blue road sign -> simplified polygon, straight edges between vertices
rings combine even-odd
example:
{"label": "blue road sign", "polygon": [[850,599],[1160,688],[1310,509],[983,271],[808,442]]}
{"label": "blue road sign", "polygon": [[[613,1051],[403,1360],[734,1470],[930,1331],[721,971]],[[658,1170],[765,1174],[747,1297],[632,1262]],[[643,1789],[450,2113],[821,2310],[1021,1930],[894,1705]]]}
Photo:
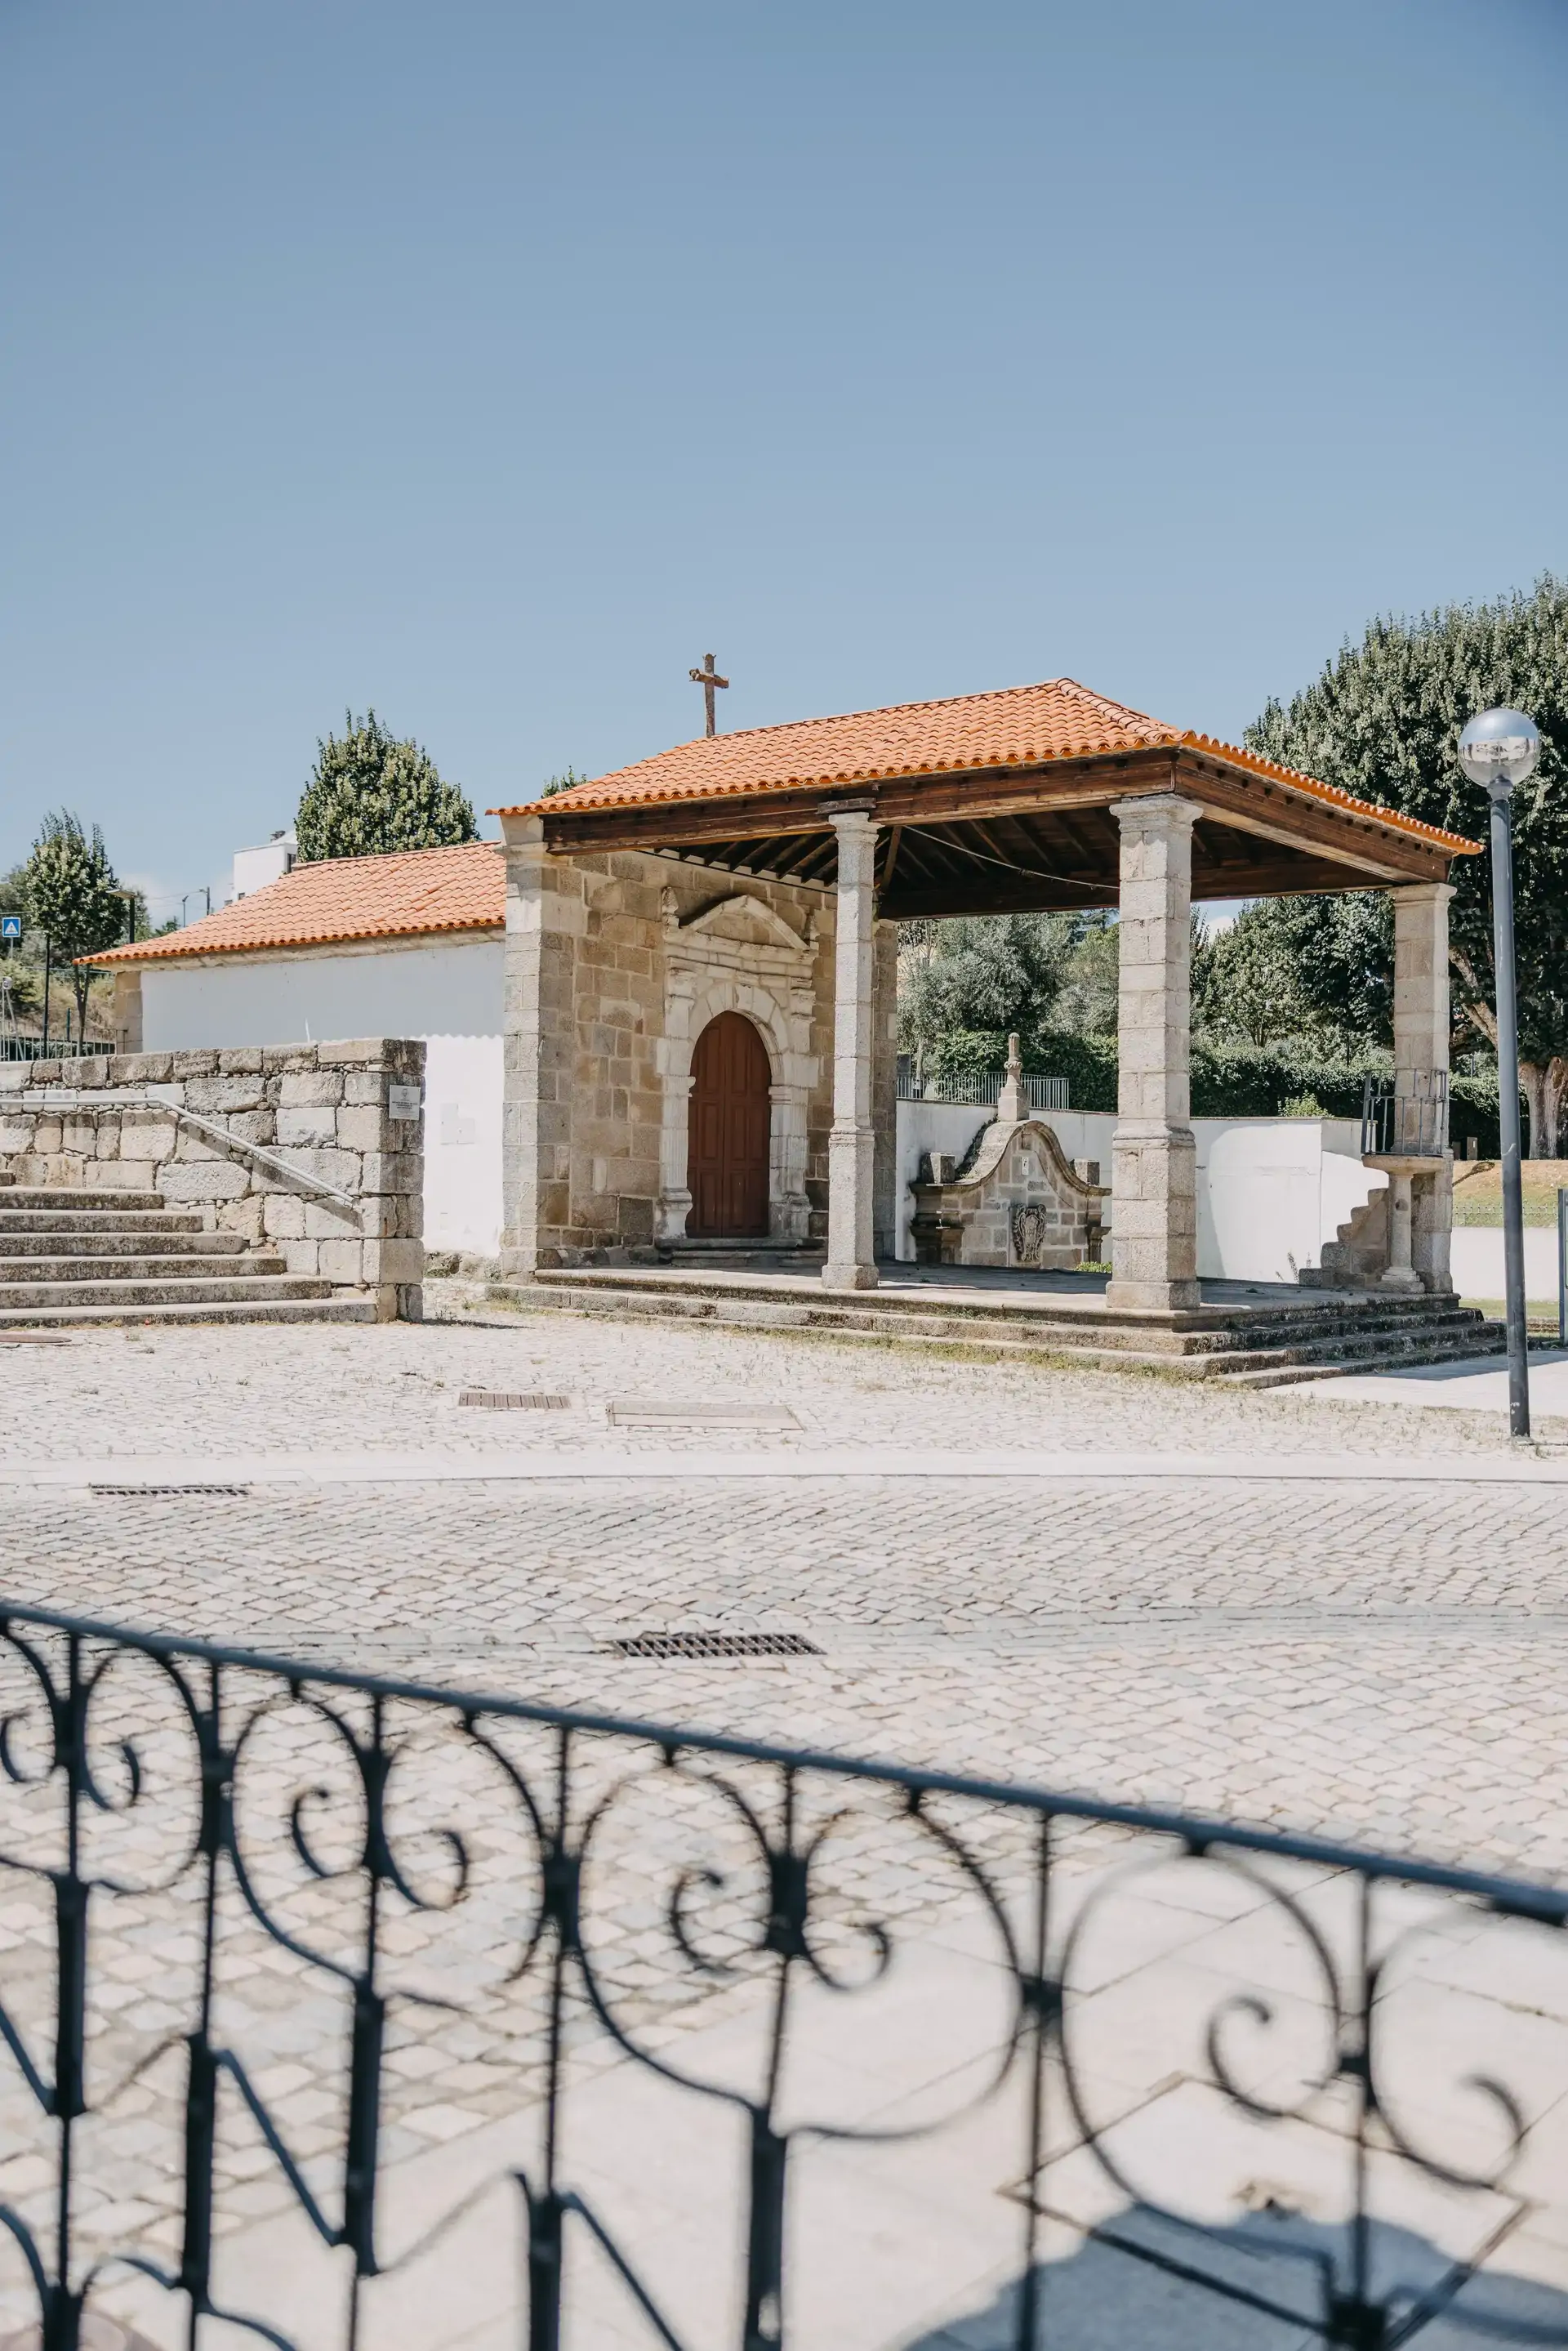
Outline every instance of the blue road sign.
{"label": "blue road sign", "polygon": [[23,935],[23,917],[16,914],[0,914],[0,942],[20,941]]}

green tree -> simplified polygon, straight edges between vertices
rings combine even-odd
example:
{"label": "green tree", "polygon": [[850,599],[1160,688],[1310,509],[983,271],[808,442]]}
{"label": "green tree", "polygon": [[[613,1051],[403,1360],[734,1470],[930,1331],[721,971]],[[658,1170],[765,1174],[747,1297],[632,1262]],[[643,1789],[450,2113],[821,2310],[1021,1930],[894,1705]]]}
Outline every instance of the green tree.
{"label": "green tree", "polygon": [[1033,1039],[1047,1026],[1084,929],[1080,917],[1044,914],[964,917],[905,926],[899,1002],[900,1040],[905,1050],[940,1054],[945,1046],[971,1061],[999,1054],[1010,1031],[1020,1034],[1027,1059]]}
{"label": "green tree", "polygon": [[1215,1040],[1241,1040],[1260,1047],[1294,1039],[1329,1053],[1390,1040],[1392,914],[1384,893],[1263,900],[1244,906],[1231,924],[1209,935],[1193,957],[1193,1014],[1195,1029]]}
{"label": "green tree", "polygon": [[579,774],[569,765],[564,774],[553,774],[540,789],[538,798],[551,797],[589,780],[587,777]]}
{"label": "green tree", "polygon": [[[1285,706],[1272,700],[1244,739],[1255,749],[1366,799],[1485,842],[1488,826],[1488,795],[1464,777],[1455,756],[1458,735],[1469,716],[1490,705],[1509,705],[1529,711],[1542,730],[1542,756],[1536,775],[1514,793],[1517,955],[1522,1082],[1530,1110],[1532,1156],[1551,1154],[1568,1083],[1568,584],[1547,575],[1532,589],[1480,607],[1451,607],[1412,620],[1379,618]],[[1449,931],[1460,1036],[1496,1045],[1488,857],[1458,858]],[[1392,946],[1386,907],[1370,898],[1315,935],[1315,958],[1303,978],[1319,1009],[1355,1007],[1375,958],[1386,989]]]}
{"label": "green tree", "polygon": [[392,738],[371,708],[361,720],[346,712],[344,737],[330,736],[319,743],[317,760],[296,816],[297,860],[301,862],[441,846],[473,840],[478,836],[473,808],[458,787],[444,782],[426,752],[415,741]]}
{"label": "green tree", "polygon": [[1049,1018],[1056,1030],[1088,1038],[1114,1036],[1118,1026],[1119,927],[1107,909],[1064,919],[1068,921],[1071,942],[1061,969],[1060,987]]}
{"label": "green tree", "polygon": [[85,1037],[92,971],[78,960],[116,945],[125,935],[126,904],[107,854],[101,830],[95,825],[89,839],[76,815],[63,810],[47,817],[23,872],[27,921],[48,936],[55,964],[70,966],[79,1033]]}

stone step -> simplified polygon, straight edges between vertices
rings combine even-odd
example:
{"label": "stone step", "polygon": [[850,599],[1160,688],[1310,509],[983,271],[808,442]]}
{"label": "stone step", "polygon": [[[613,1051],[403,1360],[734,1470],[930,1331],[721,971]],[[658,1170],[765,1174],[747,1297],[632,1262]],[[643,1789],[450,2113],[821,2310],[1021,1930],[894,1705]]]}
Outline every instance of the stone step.
{"label": "stone step", "polygon": [[378,1319],[376,1300],[370,1293],[341,1291],[327,1296],[302,1297],[270,1294],[265,1299],[200,1303],[145,1302],[117,1307],[102,1305],[43,1308],[21,1311],[0,1308],[0,1330],[45,1330],[153,1324],[273,1322],[374,1323]]}
{"label": "stone step", "polygon": [[330,1297],[332,1284],[317,1277],[270,1273],[254,1276],[230,1274],[210,1279],[168,1278],[151,1281],[93,1280],[50,1282],[12,1281],[0,1286],[0,1311],[76,1306],[113,1310],[157,1304],[184,1306]]}
{"label": "stone step", "polygon": [[110,1220],[101,1228],[81,1229],[70,1224],[14,1229],[0,1219],[0,1260],[28,1259],[56,1257],[118,1262],[123,1259],[153,1253],[161,1257],[192,1259],[224,1258],[243,1253],[252,1246],[244,1236],[228,1231],[165,1230],[159,1219],[151,1218],[126,1229]]}
{"label": "stone step", "polygon": [[229,1282],[236,1279],[287,1273],[287,1259],[276,1253],[251,1253],[243,1247],[221,1254],[206,1253],[197,1257],[134,1252],[120,1258],[62,1254],[47,1257],[11,1258],[0,1248],[0,1295],[8,1289],[25,1287],[162,1281],[195,1279]]}
{"label": "stone step", "polygon": [[26,1233],[100,1233],[137,1235],[180,1233],[200,1233],[204,1229],[201,1211],[161,1208],[47,1209],[34,1207],[20,1208],[6,1205],[0,1207],[0,1236]]}
{"label": "stone step", "polygon": [[701,1270],[763,1273],[818,1273],[825,1259],[820,1249],[753,1250],[732,1245],[727,1249],[714,1249],[699,1257],[688,1256],[682,1247],[667,1255],[657,1253],[657,1269],[669,1270]]}
{"label": "stone step", "polygon": [[[645,1290],[650,1294],[678,1294],[730,1301],[741,1295],[784,1296],[852,1308],[903,1312],[940,1311],[944,1317],[981,1317],[1030,1323],[1068,1316],[1081,1325],[1169,1331],[1219,1331],[1267,1317],[1282,1324],[1292,1317],[1317,1321],[1349,1305],[1352,1311],[1362,1311],[1359,1293],[1354,1301],[1291,1297],[1287,1302],[1256,1306],[1241,1302],[1204,1305],[1173,1313],[1108,1307],[1101,1291],[1039,1293],[1031,1300],[976,1288],[967,1293],[944,1284],[883,1286],[869,1291],[829,1290],[815,1281],[785,1291],[777,1287],[776,1270],[759,1272],[750,1284],[715,1268],[668,1269],[628,1265],[623,1268],[542,1269],[533,1279],[539,1286]],[[1433,1302],[1425,1293],[1391,1293],[1376,1301],[1380,1310],[1394,1314],[1426,1311]]]}
{"label": "stone step", "polygon": [[1504,1343],[1501,1325],[1487,1324],[1476,1310],[1427,1298],[1377,1302],[1363,1312],[1355,1304],[1301,1314],[1294,1310],[1258,1312],[1244,1322],[1234,1316],[1219,1331],[1122,1329],[1019,1310],[1010,1316],[965,1311],[898,1309],[874,1292],[849,1298],[812,1298],[737,1285],[726,1290],[699,1285],[593,1284],[554,1276],[524,1286],[493,1285],[490,1294],[500,1302],[621,1319],[666,1318],[740,1329],[788,1332],[853,1343],[942,1348],[981,1360],[1029,1359],[1098,1369],[1152,1370],[1180,1377],[1265,1386],[1350,1371],[1366,1371],[1496,1353]]}
{"label": "stone step", "polygon": [[965,1336],[988,1342],[1026,1338],[1037,1347],[1091,1345],[1117,1353],[1146,1354],[1163,1360],[1256,1348],[1264,1331],[1272,1348],[1336,1335],[1345,1331],[1399,1332],[1416,1322],[1428,1327],[1434,1317],[1480,1320],[1477,1311],[1421,1294],[1263,1308],[1211,1307],[1172,1316],[1129,1313],[1085,1299],[1054,1311],[989,1299],[960,1299],[940,1290],[833,1292],[813,1286],[705,1282],[700,1278],[680,1280],[548,1270],[529,1286],[530,1292],[557,1291],[620,1301],[620,1311],[654,1314],[666,1310],[685,1319],[728,1319],[744,1300],[757,1321],[826,1329],[857,1327],[883,1335]]}
{"label": "stone step", "polygon": [[26,1208],[50,1210],[95,1210],[113,1208],[160,1210],[165,1207],[162,1194],[142,1189],[63,1186],[32,1186],[16,1185],[7,1192],[6,1211]]}
{"label": "stone step", "polygon": [[1406,1351],[1349,1360],[1334,1360],[1297,1364],[1265,1364],[1255,1368],[1224,1372],[1219,1375],[1220,1384],[1248,1387],[1271,1387],[1302,1384],[1308,1381],[1404,1370],[1476,1359],[1506,1357],[1506,1332],[1495,1341],[1413,1345]]}

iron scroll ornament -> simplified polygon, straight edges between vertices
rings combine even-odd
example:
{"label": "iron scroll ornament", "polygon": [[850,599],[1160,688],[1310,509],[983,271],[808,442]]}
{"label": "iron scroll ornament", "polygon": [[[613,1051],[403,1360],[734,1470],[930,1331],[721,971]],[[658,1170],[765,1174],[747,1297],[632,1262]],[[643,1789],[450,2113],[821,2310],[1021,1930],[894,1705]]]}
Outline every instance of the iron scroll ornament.
{"label": "iron scroll ornament", "polygon": [[[1007,2323],[1012,2351],[1036,2351],[1045,2304],[1040,2255],[1054,2114],[1121,2195],[1166,2224],[1158,2243],[1091,2219],[1084,2233],[1218,2297],[1293,2322],[1323,2343],[1391,2351],[1454,2307],[1490,2246],[1417,2291],[1376,2277],[1370,2167],[1390,2162],[1453,2189],[1501,2194],[1525,2143],[1521,2101],[1487,2072],[1470,2077],[1501,2143],[1487,2166],[1455,2160],[1403,2114],[1387,2078],[1386,1990],[1424,1925],[1379,1935],[1379,1899],[1419,1888],[1461,1914],[1562,1930],[1568,1896],[1551,1888],[1181,1814],[365,1677],[15,1607],[0,1613],[0,1654],[19,1693],[0,1719],[0,1772],[17,1798],[0,1834],[0,1868],[47,1887],[53,1918],[55,2024],[50,2052],[0,1984],[0,2036],[54,2148],[52,2220],[7,2200],[0,2217],[30,2279],[44,2351],[79,2351],[84,2317],[126,2272],[184,2297],[192,2347],[220,2321],[289,2351],[296,2341],[274,2311],[223,2307],[213,2284],[222,2209],[219,2102],[237,2100],[309,2231],[348,2267],[343,2341],[357,2344],[369,2283],[407,2268],[462,2217],[465,2199],[389,2250],[381,2210],[389,2019],[400,2004],[462,2009],[456,1981],[405,1980],[397,1922],[461,1916],[484,1884],[483,1836],[473,1822],[419,1813],[420,1773],[431,1736],[480,1776],[514,1834],[504,1982],[535,1994],[545,2021],[536,2158],[516,2173],[525,2218],[529,2351],[556,2351],[573,2290],[576,2231],[597,2245],[652,2336],[676,2351],[699,2351],[566,2164],[563,2130],[573,2106],[572,2038],[586,2015],[626,2059],[680,2095],[721,2105],[744,2121],[741,2351],[780,2351],[786,2340],[791,2162],[812,2141],[874,2147],[948,2131],[1006,2095],[1020,2116],[1018,2292]],[[1340,2250],[1302,2245],[1303,2296],[1256,2292],[1210,2258],[1225,2233],[1183,2214],[1138,2173],[1098,2105],[1077,1972],[1098,1920],[1137,1883],[1125,1871],[1078,1886],[1064,1848],[1091,1827],[1147,1844],[1149,1866],[1217,1872],[1280,1927],[1316,1984],[1321,2059],[1295,2098],[1276,2097],[1249,2074],[1243,2043],[1276,2028],[1276,2001],[1263,1990],[1225,1995],[1207,2022],[1206,2089],[1250,2117],[1299,2116],[1326,2093],[1351,2102],[1342,2145],[1350,2217]],[[188,1892],[201,1923],[201,1953],[186,2029],[137,2062],[183,2057],[179,2258],[154,2258],[135,2237],[80,2254],[78,2134],[125,2085],[98,2090],[87,2033],[94,1961],[120,1899]],[[936,2109],[891,2122],[823,2110],[791,2094],[790,2069],[811,2020],[874,1993],[918,1941],[857,1885],[855,1854],[898,1845],[968,1905],[1000,1991],[987,2062]],[[213,1992],[234,1917],[343,1998],[342,2126],[328,2169],[301,2154],[220,2022]],[[674,1847],[660,1911],[680,1997],[743,1995],[759,2027],[751,2079],[714,2078],[631,2012],[601,1899],[618,1834],[638,1836],[648,1806]],[[284,1724],[307,1726],[322,1764],[290,1794],[270,1840],[248,1788]],[[1294,1864],[1339,1874],[1355,1899],[1349,1953],[1337,1949],[1285,1875]],[[144,1714],[161,1692],[178,1738],[128,1727],[121,1684],[137,1675]],[[1480,2330],[1507,2341],[1568,2344],[1568,2325],[1483,2317]],[[173,1814],[140,1870],[132,1834],[161,1802]],[[330,1929],[297,1918],[299,1886],[336,1898]],[[56,1805],[54,1851],[27,1849],[45,1802]]]}

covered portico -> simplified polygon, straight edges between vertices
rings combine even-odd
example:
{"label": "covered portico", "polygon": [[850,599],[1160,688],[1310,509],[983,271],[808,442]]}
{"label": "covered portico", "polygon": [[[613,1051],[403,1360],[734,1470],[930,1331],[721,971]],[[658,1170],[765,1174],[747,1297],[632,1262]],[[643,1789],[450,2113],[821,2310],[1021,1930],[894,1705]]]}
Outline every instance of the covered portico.
{"label": "covered portico", "polygon": [[[1349,796],[1240,748],[1168,726],[1066,681],[701,739],[542,801],[500,811],[508,848],[507,1268],[525,1274],[552,1260],[539,1236],[565,1217],[545,1197],[562,1186],[573,1083],[571,1031],[585,1019],[552,952],[584,919],[549,874],[575,862],[602,873],[701,869],[718,909],[755,906],[756,952],[774,955],[774,1153],[788,1156],[791,1213],[803,1221],[812,1036],[808,971],[817,925],[779,908],[820,902],[832,925],[831,1120],[826,1140],[826,1285],[846,1291],[876,1287],[879,1173],[873,1089],[889,1050],[894,925],[904,917],[1117,907],[1120,920],[1119,1098],[1112,1168],[1113,1309],[1174,1314],[1198,1306],[1195,1144],[1189,1122],[1189,911],[1194,901],[1387,887],[1396,896],[1395,1058],[1401,1089],[1429,1095],[1448,1071],[1448,871],[1476,844]],[[1395,1174],[1394,1252],[1424,1290],[1448,1291],[1449,1164],[1439,1153],[1420,1176]],[[717,949],[697,937],[700,920],[674,902],[667,923],[672,965],[709,969]],[[649,1237],[684,1216],[669,1155]],[[667,1142],[684,1116],[684,1093],[667,1090],[659,1114]],[[652,1043],[666,1068],[691,1038],[661,1033]]]}

